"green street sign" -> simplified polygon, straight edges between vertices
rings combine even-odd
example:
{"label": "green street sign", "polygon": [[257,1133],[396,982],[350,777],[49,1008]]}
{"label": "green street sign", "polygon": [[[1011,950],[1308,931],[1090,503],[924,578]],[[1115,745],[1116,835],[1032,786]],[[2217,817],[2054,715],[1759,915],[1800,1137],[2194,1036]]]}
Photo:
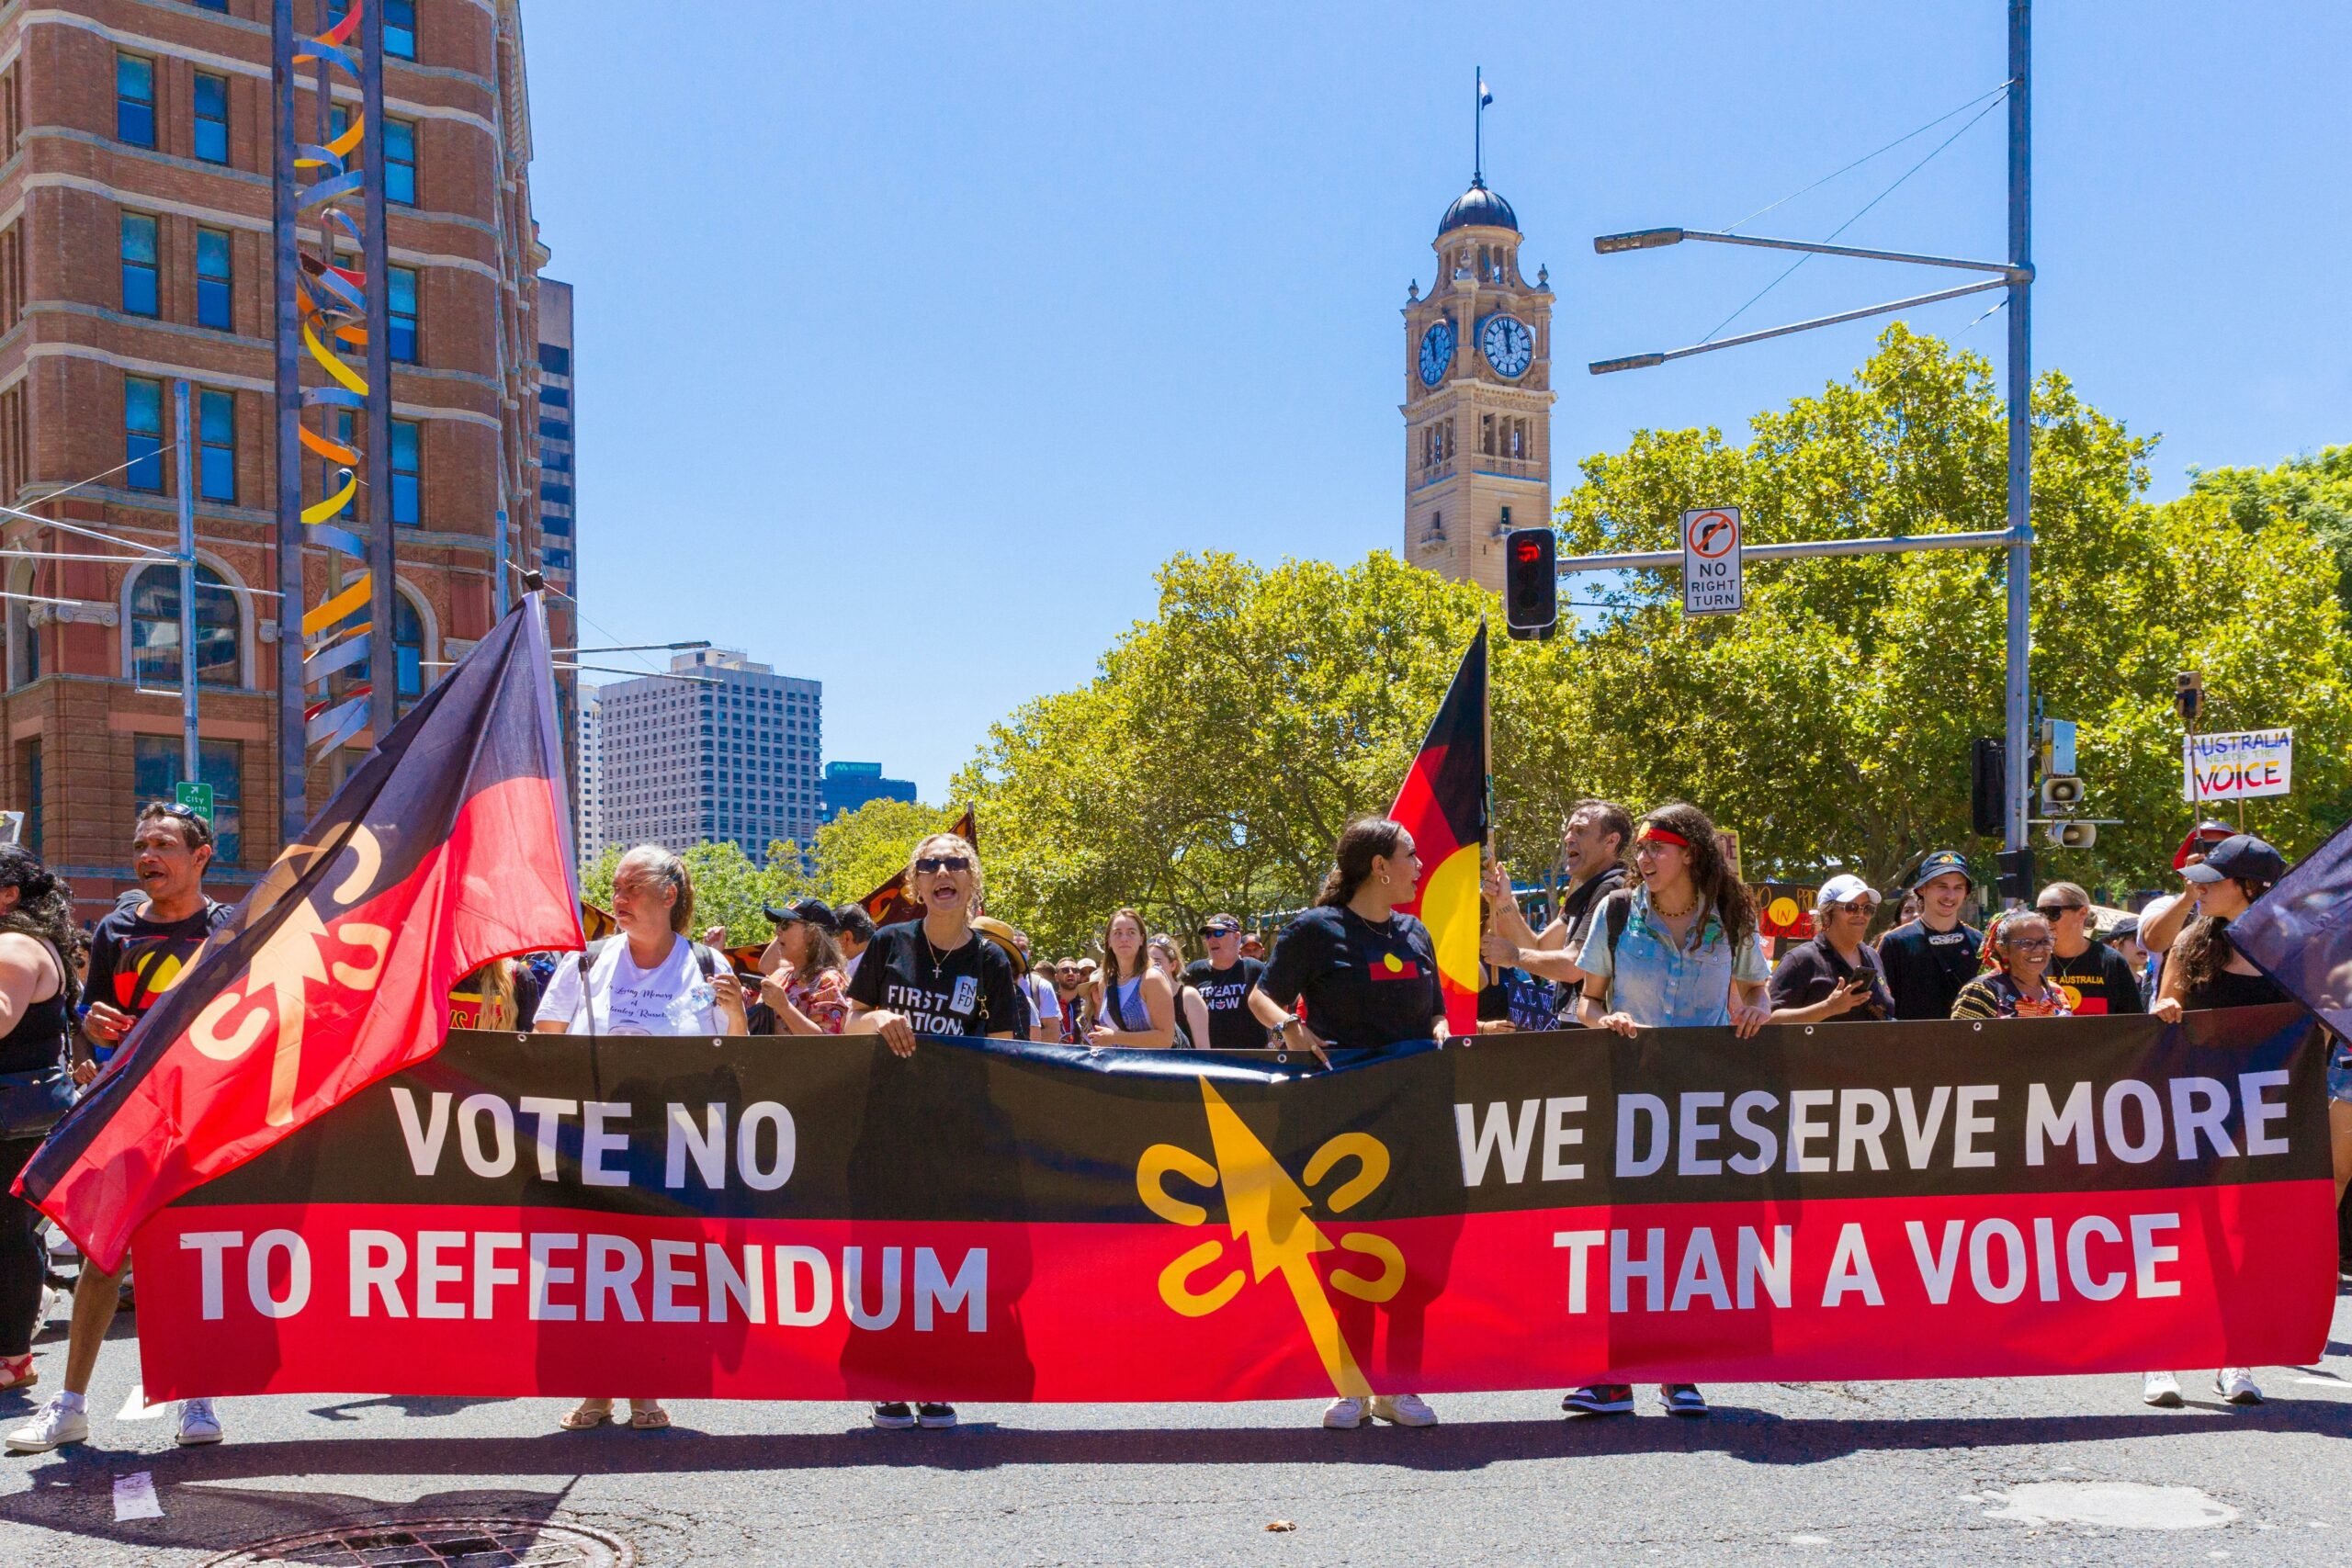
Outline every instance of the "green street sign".
{"label": "green street sign", "polygon": [[213,786],[203,783],[181,781],[175,785],[175,803],[187,807],[209,824],[213,820],[215,801]]}

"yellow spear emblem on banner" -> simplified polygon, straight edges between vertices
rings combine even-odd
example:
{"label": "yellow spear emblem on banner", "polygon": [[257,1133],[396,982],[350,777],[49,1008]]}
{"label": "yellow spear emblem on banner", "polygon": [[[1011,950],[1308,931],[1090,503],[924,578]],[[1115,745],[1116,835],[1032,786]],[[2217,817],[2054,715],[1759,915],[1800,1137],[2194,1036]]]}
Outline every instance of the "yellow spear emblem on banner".
{"label": "yellow spear emblem on banner", "polygon": [[[1378,1259],[1382,1271],[1371,1280],[1334,1269],[1329,1287],[1366,1303],[1385,1303],[1397,1294],[1407,1271],[1402,1255],[1392,1243],[1374,1233],[1352,1230],[1331,1239],[1309,1214],[1316,1202],[1306,1190],[1325,1179],[1342,1159],[1355,1158],[1359,1169],[1324,1201],[1333,1216],[1353,1207],[1385,1180],[1391,1160],[1385,1146],[1366,1133],[1342,1133],[1325,1142],[1308,1162],[1301,1181],[1295,1181],[1204,1077],[1200,1082],[1215,1159],[1214,1164],[1178,1145],[1159,1143],[1145,1151],[1136,1173],[1139,1197],[1155,1214],[1174,1224],[1195,1227],[1207,1222],[1206,1209],[1167,1193],[1164,1179],[1172,1172],[1201,1187],[1221,1188],[1232,1239],[1247,1242],[1251,1282],[1278,1274],[1287,1286],[1337,1393],[1362,1398],[1372,1393],[1311,1258],[1335,1247]],[[1180,1314],[1201,1317],[1227,1305],[1243,1288],[1243,1271],[1236,1266],[1205,1290],[1194,1289],[1193,1278],[1225,1258],[1226,1241],[1214,1238],[1182,1253],[1164,1268],[1158,1283],[1164,1303]]]}

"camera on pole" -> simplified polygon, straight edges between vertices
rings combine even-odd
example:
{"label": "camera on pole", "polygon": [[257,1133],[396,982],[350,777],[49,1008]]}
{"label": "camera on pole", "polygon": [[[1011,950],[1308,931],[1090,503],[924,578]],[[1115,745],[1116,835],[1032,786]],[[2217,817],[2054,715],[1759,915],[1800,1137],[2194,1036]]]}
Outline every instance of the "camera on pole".
{"label": "camera on pole", "polygon": [[1555,635],[1557,617],[1557,581],[1556,538],[1551,526],[1514,529],[1506,535],[1506,566],[1505,600],[1507,634],[1521,640],[1548,640]]}

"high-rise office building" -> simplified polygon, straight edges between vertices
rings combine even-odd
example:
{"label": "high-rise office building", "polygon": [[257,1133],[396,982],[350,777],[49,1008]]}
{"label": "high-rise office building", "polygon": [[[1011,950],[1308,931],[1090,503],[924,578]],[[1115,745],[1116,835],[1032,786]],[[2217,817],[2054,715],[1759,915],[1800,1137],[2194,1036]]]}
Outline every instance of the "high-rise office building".
{"label": "high-rise office building", "polygon": [[604,815],[600,688],[582,685],[580,690],[579,747],[575,769],[577,797],[577,852],[582,863],[597,857],[607,840]]}
{"label": "high-rise office building", "polygon": [[576,592],[574,483],[574,406],[572,314],[572,286],[544,276],[538,280],[538,391],[536,416],[539,448],[538,512],[541,540],[538,561],[551,583],[568,592]]}
{"label": "high-rise office building", "polygon": [[747,660],[739,651],[707,649],[673,656],[670,675],[610,682],[597,689],[599,827],[603,844],[652,842],[678,851],[703,840],[731,840],[761,864],[777,840],[808,844],[820,813],[821,686],[818,682],[775,674],[770,666]]}
{"label": "high-rise office building", "polygon": [[824,764],[821,790],[823,820],[851,812],[876,799],[913,802],[918,798],[916,785],[910,781],[883,777],[879,762],[836,761]]}
{"label": "high-rise office building", "polygon": [[[218,885],[249,883],[280,845],[277,644],[326,593],[326,564],[313,550],[308,582],[278,582],[271,5],[266,0],[50,0],[0,9],[0,501],[19,510],[0,525],[6,588],[0,806],[28,811],[28,837],[96,911],[126,883],[125,847],[136,801],[169,795],[182,773],[180,658],[192,651],[199,684],[200,776],[215,789]],[[538,558],[536,281],[548,254],[537,241],[520,0],[403,0],[386,8],[385,162],[391,377],[390,490],[342,521],[366,529],[372,503],[389,507],[398,555],[389,670],[405,704],[492,626],[496,513],[505,502],[518,560]],[[198,565],[193,650],[180,647],[180,568],[132,547],[176,548],[174,382],[187,380]],[[303,71],[296,96],[300,125],[318,122],[313,73]],[[98,531],[112,546],[48,529],[25,512]],[[550,605],[558,645],[576,642],[567,604]],[[309,773],[313,810],[329,789],[330,760]],[[297,0],[298,23],[314,24],[320,0]]]}

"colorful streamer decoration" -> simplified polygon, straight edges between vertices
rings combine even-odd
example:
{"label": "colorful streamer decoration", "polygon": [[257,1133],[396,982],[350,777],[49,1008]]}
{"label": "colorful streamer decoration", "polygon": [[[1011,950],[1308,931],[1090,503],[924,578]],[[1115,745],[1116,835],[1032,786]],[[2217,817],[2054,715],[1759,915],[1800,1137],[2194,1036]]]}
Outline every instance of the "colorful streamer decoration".
{"label": "colorful streamer decoration", "polygon": [[[332,241],[341,235],[365,254],[365,189],[371,130],[363,111],[323,144],[300,143],[295,166],[311,179],[298,190],[298,214],[315,224],[329,242],[314,249],[300,241],[297,304],[302,347],[327,377],[326,384],[303,388],[297,428],[301,445],[330,466],[322,499],[304,507],[300,515],[311,541],[360,568],[302,616],[306,739],[312,761],[338,748],[367,726],[376,661],[369,656],[376,630],[368,620],[373,590],[366,536],[337,520],[348,519],[360,491],[368,387],[366,373],[370,281],[363,270],[336,263]],[[296,40],[293,62],[316,62],[359,87],[362,69],[361,26],[368,0],[352,0],[340,19],[319,35]],[[357,674],[360,683],[334,692],[336,676]],[[322,409],[324,429],[314,429],[304,415]]]}

